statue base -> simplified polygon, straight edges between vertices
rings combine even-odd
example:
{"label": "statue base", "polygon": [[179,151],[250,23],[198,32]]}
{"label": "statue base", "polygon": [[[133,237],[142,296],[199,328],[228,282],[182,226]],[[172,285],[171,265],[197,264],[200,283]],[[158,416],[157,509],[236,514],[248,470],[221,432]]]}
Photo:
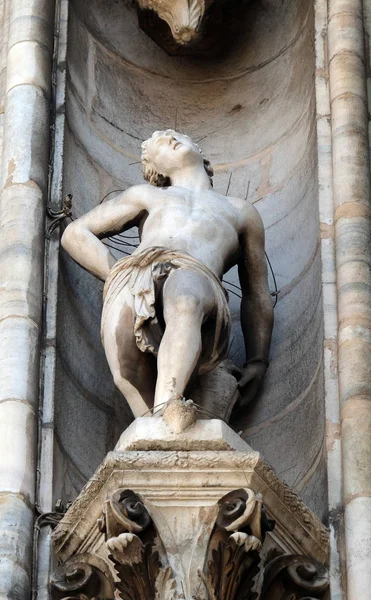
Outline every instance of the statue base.
{"label": "statue base", "polygon": [[[134,421],[122,435],[114,451],[110,453],[55,529],[53,536],[55,553],[61,565],[54,574],[52,584],[54,598],[76,597],[113,598],[119,591],[122,599],[248,600],[258,597],[262,600],[273,598],[279,586],[289,585],[299,597],[324,598],[328,587],[327,572],[320,564],[328,561],[328,531],[289,487],[282,483],[258,452],[254,451],[221,420],[198,420],[177,436],[163,417],[144,417]],[[258,566],[267,563],[265,570]]]}

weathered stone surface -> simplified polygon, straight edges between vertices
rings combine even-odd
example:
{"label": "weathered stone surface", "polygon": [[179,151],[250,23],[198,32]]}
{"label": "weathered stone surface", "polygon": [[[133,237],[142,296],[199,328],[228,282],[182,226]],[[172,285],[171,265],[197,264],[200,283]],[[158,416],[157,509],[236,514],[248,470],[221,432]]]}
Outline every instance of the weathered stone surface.
{"label": "weathered stone surface", "polygon": [[[211,516],[215,511],[215,502],[231,490],[248,487],[264,495],[264,504],[269,516],[277,521],[274,537],[275,543],[285,551],[303,552],[316,557],[321,561],[327,561],[328,545],[327,531],[317,518],[308,510],[294,492],[281,482],[259,453],[252,450],[237,436],[239,443],[236,450],[209,450],[197,451],[189,450],[190,444],[187,435],[192,441],[192,430],[188,429],[184,434],[184,439],[178,436],[176,442],[178,450],[153,450],[152,441],[141,443],[142,450],[121,450],[125,444],[109,454],[56,529],[54,535],[54,545],[58,556],[64,560],[84,549],[100,548],[103,542],[97,524],[106,495],[120,488],[131,489],[151,504],[147,506],[165,544],[170,543],[174,535],[182,538],[190,558],[201,531],[208,510]],[[134,434],[136,422],[139,429],[146,423],[163,433],[160,418],[153,417],[146,419],[139,419],[133,424]],[[208,447],[215,447],[207,420],[197,422],[198,436],[202,446],[202,429],[208,430]],[[220,447],[218,425],[211,420],[211,428],[216,436],[216,445]],[[221,423],[227,446],[229,436],[236,436]],[[169,519],[175,519],[173,526],[169,527]],[[194,522],[191,516],[195,510]],[[189,520],[193,523],[190,531]],[[129,437],[128,447],[132,447]],[[88,546],[83,542],[89,539]]]}
{"label": "weathered stone surface", "polygon": [[232,429],[222,421],[217,419],[207,420],[198,420],[183,432],[174,432],[164,418],[155,416],[138,418],[129,426],[121,436],[115,447],[115,452],[128,451],[140,451],[144,450],[159,451],[167,450],[172,451],[191,451],[212,450],[219,451],[236,450],[243,451],[248,445]]}
{"label": "weathered stone surface", "polygon": [[[269,548],[276,548],[276,555],[283,552],[303,553],[327,562],[328,540],[326,529],[289,488],[282,483],[268,465],[221,421],[200,421],[176,436],[165,430],[162,417],[137,419],[90,481],[59,524],[53,534],[55,551],[62,563],[85,552],[94,553],[107,561],[110,557],[122,582],[135,587],[138,578],[153,588],[161,570],[169,568],[170,587],[179,594],[183,588],[186,598],[199,594],[200,600],[206,600],[212,588],[218,600],[234,599],[235,595],[219,596],[218,589],[223,589],[222,578],[233,578],[233,568],[242,575],[244,569],[252,568],[252,578],[256,573],[257,555],[248,554],[260,551],[265,534],[269,537]],[[232,564],[225,572],[218,567],[218,552],[222,564]],[[151,439],[146,443],[140,431],[144,427]],[[243,566],[244,552],[253,561]],[[135,450],[135,435],[140,442],[141,451]],[[159,440],[158,450],[154,450],[155,431]],[[266,516],[277,521],[274,531],[270,534],[273,525]],[[198,439],[200,451],[191,450]],[[222,437],[225,447],[237,449],[220,449]],[[263,513],[262,502],[267,514]]]}
{"label": "weathered stone surface", "polygon": [[32,528],[33,516],[33,512],[27,503],[24,502],[21,497],[10,493],[0,494],[0,537],[1,541],[0,556],[0,597],[12,600],[29,600],[29,588],[31,573],[31,554],[33,527]]}

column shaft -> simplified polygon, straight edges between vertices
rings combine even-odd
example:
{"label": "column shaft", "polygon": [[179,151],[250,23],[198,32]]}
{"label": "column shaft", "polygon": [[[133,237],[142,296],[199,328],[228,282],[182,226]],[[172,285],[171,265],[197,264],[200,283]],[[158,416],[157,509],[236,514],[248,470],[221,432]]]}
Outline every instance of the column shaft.
{"label": "column shaft", "polygon": [[362,0],[329,0],[328,44],[332,134],[333,184],[335,208],[335,232],[338,309],[338,347],[343,466],[343,498],[345,514],[345,524],[348,600],[366,600],[369,596],[371,585],[371,334],[371,232],[369,196],[369,177],[367,100],[364,49]]}
{"label": "column shaft", "polygon": [[51,67],[53,39],[54,3],[50,0],[12,0],[10,7],[6,69],[4,132],[0,202],[0,478],[0,597],[23,600],[30,597],[32,540],[35,493],[39,380],[39,349],[42,315],[45,201],[47,192]]}

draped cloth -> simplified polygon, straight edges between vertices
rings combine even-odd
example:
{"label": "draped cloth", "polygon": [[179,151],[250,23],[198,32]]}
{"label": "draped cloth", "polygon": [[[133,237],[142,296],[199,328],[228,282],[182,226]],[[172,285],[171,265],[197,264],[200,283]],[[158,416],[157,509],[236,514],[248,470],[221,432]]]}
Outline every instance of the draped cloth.
{"label": "draped cloth", "polygon": [[212,370],[225,356],[227,352],[231,326],[231,320],[226,293],[219,278],[207,267],[189,254],[175,250],[170,250],[163,247],[150,247],[140,252],[121,259],[114,264],[106,280],[103,294],[104,302],[103,306],[101,330],[102,340],[104,344],[104,325],[115,299],[125,291],[130,293],[130,303],[133,307],[134,319],[134,333],[138,348],[143,352],[150,352],[156,355],[161,341],[165,326],[162,314],[162,302],[160,296],[162,286],[171,272],[177,269],[183,269],[203,275],[208,281],[214,291],[215,301],[214,311],[208,316],[202,326],[202,348],[198,372],[201,374]]}

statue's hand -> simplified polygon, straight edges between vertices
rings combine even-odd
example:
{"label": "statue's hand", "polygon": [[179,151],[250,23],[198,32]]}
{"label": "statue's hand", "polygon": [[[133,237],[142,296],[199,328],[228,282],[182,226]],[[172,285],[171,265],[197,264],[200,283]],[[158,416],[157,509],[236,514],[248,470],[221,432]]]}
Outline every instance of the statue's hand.
{"label": "statue's hand", "polygon": [[267,369],[268,364],[260,361],[255,361],[247,364],[243,371],[238,383],[238,387],[241,393],[241,399],[236,408],[244,408],[255,398],[257,394]]}

